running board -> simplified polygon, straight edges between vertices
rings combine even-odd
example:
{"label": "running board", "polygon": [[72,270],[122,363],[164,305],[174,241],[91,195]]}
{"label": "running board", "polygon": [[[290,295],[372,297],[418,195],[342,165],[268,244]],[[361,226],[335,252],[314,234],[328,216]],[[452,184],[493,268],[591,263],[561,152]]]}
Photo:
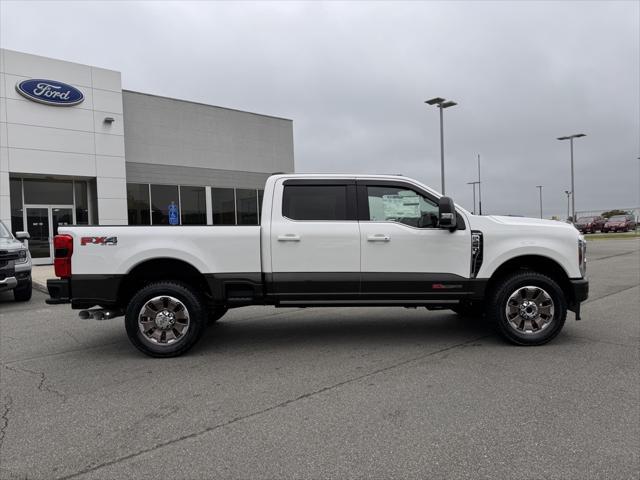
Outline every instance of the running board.
{"label": "running board", "polygon": [[393,306],[415,307],[422,306],[428,307],[439,305],[456,305],[460,303],[459,300],[369,300],[311,300],[307,301],[299,300],[284,300],[276,303],[275,307],[328,307],[337,306],[348,307]]}

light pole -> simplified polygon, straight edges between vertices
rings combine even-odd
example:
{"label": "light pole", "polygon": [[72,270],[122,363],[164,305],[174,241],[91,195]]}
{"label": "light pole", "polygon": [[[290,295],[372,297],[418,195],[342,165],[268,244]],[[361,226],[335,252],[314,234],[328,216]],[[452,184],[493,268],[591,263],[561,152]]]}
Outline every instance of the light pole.
{"label": "light pole", "polygon": [[478,181],[474,181],[470,182],[467,182],[468,185],[472,185],[473,187],[473,212],[472,212],[475,216],[476,209],[476,205],[475,198],[476,200],[475,189],[475,185],[481,183]]}
{"label": "light pole", "polygon": [[564,192],[567,196],[567,221],[569,220],[570,214],[570,203],[571,191],[565,190]]}
{"label": "light pole", "polygon": [[444,145],[443,122],[443,109],[451,107],[457,105],[457,103],[453,101],[446,101],[444,98],[436,97],[424,102],[429,105],[434,105],[439,108],[440,118],[440,135],[441,157],[441,191],[442,195],[445,195],[445,179],[444,156]]}
{"label": "light pole", "polygon": [[538,185],[535,187],[539,189],[539,194],[540,212],[540,217],[542,220],[543,216],[542,197],[542,191],[543,185]]}
{"label": "light pole", "polygon": [[571,169],[571,206],[572,218],[575,222],[575,196],[574,173],[574,165],[573,146],[573,142],[574,138],[581,138],[587,135],[580,133],[568,136],[560,137],[556,138],[559,140],[570,140]]}
{"label": "light pole", "polygon": [[481,185],[480,164],[480,154],[478,154],[478,197],[479,211],[479,215],[482,215],[482,211],[481,192]]}

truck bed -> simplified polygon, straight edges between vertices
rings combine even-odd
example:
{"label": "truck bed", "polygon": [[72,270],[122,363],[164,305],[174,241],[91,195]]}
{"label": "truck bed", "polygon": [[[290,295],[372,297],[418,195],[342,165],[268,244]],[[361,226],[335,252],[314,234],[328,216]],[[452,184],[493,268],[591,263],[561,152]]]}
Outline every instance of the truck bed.
{"label": "truck bed", "polygon": [[173,227],[161,226],[75,226],[59,228],[59,233],[71,235],[74,239],[74,253],[72,259],[72,268],[74,275],[89,275],[98,272],[103,275],[124,275],[137,265],[149,259],[168,258],[182,260],[193,266],[203,273],[218,273],[261,272],[260,233],[260,226],[177,226]]}

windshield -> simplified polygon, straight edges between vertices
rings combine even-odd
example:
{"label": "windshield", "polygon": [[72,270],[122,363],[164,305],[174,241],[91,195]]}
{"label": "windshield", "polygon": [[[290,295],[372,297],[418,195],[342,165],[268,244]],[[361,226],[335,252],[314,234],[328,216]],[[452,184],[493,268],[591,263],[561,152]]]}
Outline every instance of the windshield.
{"label": "windshield", "polygon": [[0,238],[12,238],[12,236],[9,231],[1,221],[0,223]]}
{"label": "windshield", "polygon": [[609,221],[625,221],[626,219],[626,217],[621,215],[617,215],[619,216],[614,216],[609,219]]}
{"label": "windshield", "polygon": [[583,218],[578,218],[578,223],[588,223],[593,221],[594,219],[594,217],[581,217]]}

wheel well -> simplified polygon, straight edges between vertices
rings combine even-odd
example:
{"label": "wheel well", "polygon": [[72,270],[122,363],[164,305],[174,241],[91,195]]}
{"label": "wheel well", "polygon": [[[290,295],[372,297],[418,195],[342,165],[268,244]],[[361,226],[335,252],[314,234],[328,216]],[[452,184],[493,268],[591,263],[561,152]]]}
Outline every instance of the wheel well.
{"label": "wheel well", "polygon": [[134,267],[124,278],[118,290],[118,300],[121,305],[126,305],[132,296],[139,290],[146,285],[153,282],[164,280],[180,281],[189,285],[201,292],[210,297],[211,293],[207,282],[205,276],[190,264],[184,261],[170,258],[157,258],[155,259],[146,261]]}
{"label": "wheel well", "polygon": [[547,257],[536,255],[527,255],[513,258],[505,262],[494,272],[489,281],[487,287],[488,291],[492,290],[496,283],[506,276],[515,272],[522,271],[532,271],[546,275],[557,282],[565,295],[569,304],[573,304],[572,292],[568,275],[563,268],[555,261]]}

